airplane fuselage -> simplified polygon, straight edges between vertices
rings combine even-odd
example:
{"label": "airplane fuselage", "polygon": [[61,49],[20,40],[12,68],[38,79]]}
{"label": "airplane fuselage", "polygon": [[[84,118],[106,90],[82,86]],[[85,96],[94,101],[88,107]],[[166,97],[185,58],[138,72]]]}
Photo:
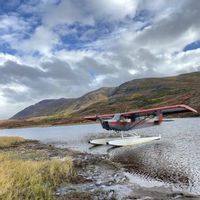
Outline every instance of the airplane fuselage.
{"label": "airplane fuselage", "polygon": [[125,119],[127,118],[121,118],[121,116],[119,115],[115,115],[112,119],[106,120],[104,120],[100,121],[103,128],[107,130],[122,131],[128,131],[132,129],[135,129],[149,127],[154,125],[158,125],[162,123],[162,115],[160,114],[161,115],[150,117],[142,117],[132,118]]}

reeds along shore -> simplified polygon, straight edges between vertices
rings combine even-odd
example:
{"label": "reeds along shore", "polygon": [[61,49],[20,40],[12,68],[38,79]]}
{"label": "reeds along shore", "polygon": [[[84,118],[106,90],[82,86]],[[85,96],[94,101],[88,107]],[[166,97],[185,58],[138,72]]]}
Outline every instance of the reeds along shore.
{"label": "reeds along shore", "polygon": [[68,181],[72,170],[72,160],[68,157],[64,159],[54,159],[34,160],[30,158],[24,158],[17,156],[16,152],[9,151],[9,152],[2,150],[5,148],[10,148],[21,143],[25,142],[25,139],[18,137],[0,137],[0,184],[0,199],[8,200],[27,199],[54,199],[55,195],[55,189],[61,184]]}

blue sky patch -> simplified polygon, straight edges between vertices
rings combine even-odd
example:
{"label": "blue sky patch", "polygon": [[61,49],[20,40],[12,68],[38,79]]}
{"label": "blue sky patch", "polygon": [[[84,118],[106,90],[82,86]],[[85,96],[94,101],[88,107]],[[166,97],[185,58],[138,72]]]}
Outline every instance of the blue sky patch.
{"label": "blue sky patch", "polygon": [[189,44],[184,47],[183,51],[187,51],[194,50],[200,48],[200,40],[198,40]]}
{"label": "blue sky patch", "polygon": [[115,26],[113,24],[100,22],[94,26],[84,25],[84,26],[77,23],[69,26],[67,28],[69,29],[69,33],[67,33],[63,35],[60,36],[61,42],[61,46],[69,50],[80,49],[84,48],[89,44],[98,40],[104,38],[109,35],[115,30]]}
{"label": "blue sky patch", "polygon": [[10,45],[6,43],[1,43],[0,41],[0,49],[1,51],[0,52],[7,54],[16,55],[17,53],[17,51],[11,48]]}

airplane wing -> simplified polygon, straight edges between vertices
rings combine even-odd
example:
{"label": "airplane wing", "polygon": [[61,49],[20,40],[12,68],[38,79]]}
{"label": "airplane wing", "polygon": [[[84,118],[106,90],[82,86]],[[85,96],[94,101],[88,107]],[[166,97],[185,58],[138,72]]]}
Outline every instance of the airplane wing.
{"label": "airplane wing", "polygon": [[[138,116],[153,115],[157,113],[158,112],[162,113],[163,115],[172,114],[187,112],[191,112],[198,113],[197,111],[189,106],[185,105],[174,105],[172,106],[167,106],[154,108],[148,109],[143,109],[135,111],[130,112],[118,113],[119,114],[125,117]],[[114,114],[106,114],[102,115],[90,116],[84,117],[84,119],[95,121],[99,118],[106,119],[112,118],[116,113]]]}

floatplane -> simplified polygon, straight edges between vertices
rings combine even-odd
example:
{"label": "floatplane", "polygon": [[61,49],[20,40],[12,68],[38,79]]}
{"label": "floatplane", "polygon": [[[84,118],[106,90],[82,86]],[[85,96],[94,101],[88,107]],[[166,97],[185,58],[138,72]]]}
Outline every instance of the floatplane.
{"label": "floatplane", "polygon": [[123,132],[136,129],[143,128],[147,128],[147,127],[160,125],[163,121],[163,117],[167,115],[180,113],[187,112],[192,112],[196,113],[198,112],[194,109],[186,105],[175,105],[171,106],[167,106],[155,108],[148,109],[144,109],[135,111],[121,113],[107,114],[91,116],[87,116],[83,118],[85,119],[95,121],[99,121],[102,127],[107,130],[112,130],[116,132],[121,132],[121,137],[111,138],[104,138],[91,140],[88,142],[94,145],[110,145],[118,147],[125,146],[140,144],[146,143],[149,142],[156,140],[160,140],[161,136],[142,137],[136,134],[132,136],[126,137],[125,138]]}

